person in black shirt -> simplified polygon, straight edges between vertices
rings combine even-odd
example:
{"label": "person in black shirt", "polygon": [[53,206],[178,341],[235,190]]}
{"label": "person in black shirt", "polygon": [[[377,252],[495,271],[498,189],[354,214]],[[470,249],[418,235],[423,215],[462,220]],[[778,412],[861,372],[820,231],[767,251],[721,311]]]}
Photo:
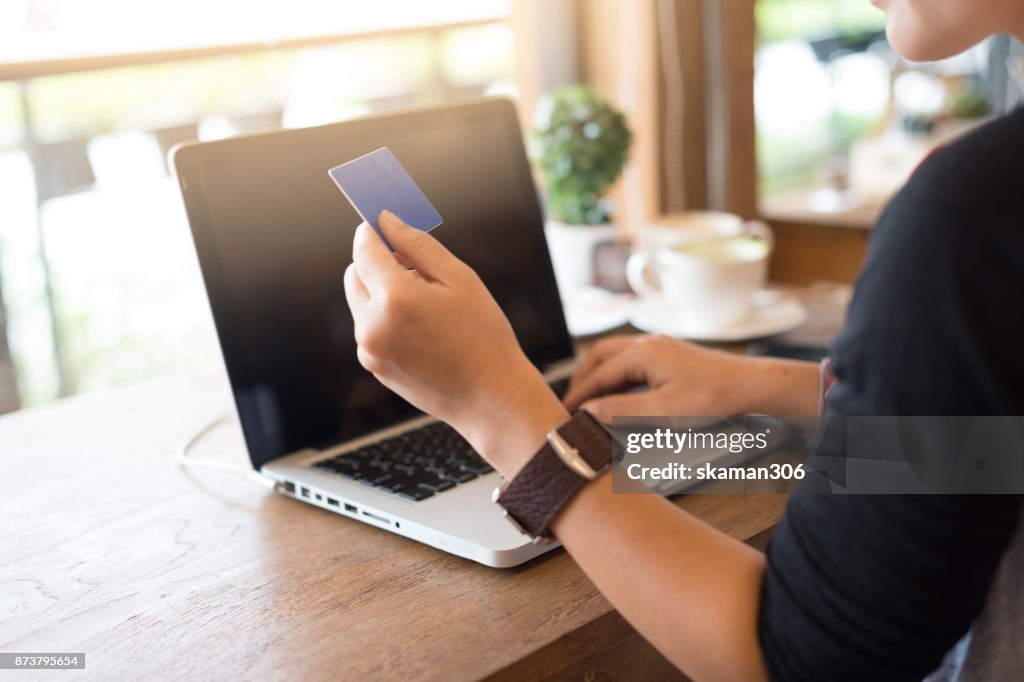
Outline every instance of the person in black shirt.
{"label": "person in black shirt", "polygon": [[[555,535],[616,608],[669,659],[695,680],[877,680],[1024,679],[1024,545],[1020,496],[818,495],[796,491],[764,555],[723,535],[656,495],[613,495],[607,474],[583,488],[552,522]],[[354,315],[361,362],[382,381],[418,407],[453,425],[507,478],[512,478],[544,441],[544,435],[581,404],[606,421],[614,415],[818,414],[819,366],[791,361],[740,357],[661,337],[619,337],[600,341],[580,364],[563,406],[524,356],[500,310],[475,275],[433,238],[385,214],[379,222],[404,262],[399,263],[366,226],[359,227],[344,286]],[[1014,111],[931,155],[887,208],[872,236],[867,262],[857,283],[847,326],[834,346],[828,410],[838,415],[1024,415],[1024,322],[1015,305],[1024,280],[1024,111]],[[1017,0],[875,0],[888,15],[890,43],[911,60],[952,56],[996,31],[1024,36],[1024,2]],[[621,392],[634,385],[650,386],[645,393]]]}

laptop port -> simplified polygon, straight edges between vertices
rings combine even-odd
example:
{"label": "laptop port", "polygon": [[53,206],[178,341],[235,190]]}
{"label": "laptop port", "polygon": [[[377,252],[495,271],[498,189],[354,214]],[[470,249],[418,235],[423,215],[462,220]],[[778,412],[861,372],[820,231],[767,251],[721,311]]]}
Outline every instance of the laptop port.
{"label": "laptop port", "polygon": [[339,506],[339,501],[335,499],[328,497],[327,499],[327,503],[332,506],[337,507]]}
{"label": "laptop port", "polygon": [[305,487],[301,487],[301,496],[307,498],[309,497],[309,489]]}
{"label": "laptop port", "polygon": [[357,507],[354,505],[345,502],[344,506],[344,510],[347,512],[352,513],[354,514],[358,512]]}
{"label": "laptop port", "polygon": [[294,494],[296,489],[294,483],[290,481],[284,481],[283,484],[285,491],[290,494]]}
{"label": "laptop port", "polygon": [[390,520],[384,517],[368,512],[364,510],[362,514],[367,517],[374,520],[387,525],[391,524]]}

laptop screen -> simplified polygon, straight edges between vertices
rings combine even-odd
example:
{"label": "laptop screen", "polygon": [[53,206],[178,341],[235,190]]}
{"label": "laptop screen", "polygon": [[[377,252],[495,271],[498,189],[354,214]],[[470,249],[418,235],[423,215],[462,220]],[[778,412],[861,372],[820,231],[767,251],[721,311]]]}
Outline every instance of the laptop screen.
{"label": "laptop screen", "polygon": [[432,234],[477,271],[506,313],[527,355],[539,368],[573,356],[544,239],[541,215],[513,105],[501,99],[470,104],[186,146],[176,153],[175,162],[216,326],[252,463],[257,468],[275,458],[306,447],[326,447],[420,415],[417,410],[384,387],[358,364],[351,315],[344,296],[342,275],[351,258],[353,232],[360,219],[326,173],[329,168],[384,146],[389,146],[440,213],[444,222]]}

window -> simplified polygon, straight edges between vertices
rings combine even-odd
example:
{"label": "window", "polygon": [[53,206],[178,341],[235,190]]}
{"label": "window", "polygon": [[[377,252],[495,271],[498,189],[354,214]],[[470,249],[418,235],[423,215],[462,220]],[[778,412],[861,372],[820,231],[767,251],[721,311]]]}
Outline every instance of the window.
{"label": "window", "polygon": [[846,154],[852,141],[879,125],[888,104],[889,79],[887,65],[878,54],[879,44],[884,45],[884,15],[864,0],[757,0],[758,43],[755,82],[755,103],[761,195],[767,196],[836,180],[828,174],[842,172],[834,164]]}
{"label": "window", "polygon": [[906,62],[893,53],[885,38],[883,13],[862,0],[757,0],[758,42],[755,83],[755,99],[761,204],[770,214],[803,217],[816,215],[826,223],[832,214],[857,214],[868,228],[882,205],[933,147],[974,126],[991,110],[999,95],[987,75],[991,42],[950,60],[925,64]]}
{"label": "window", "polygon": [[0,8],[0,235],[0,273],[10,349],[22,404],[38,404],[62,395],[130,382],[156,374],[215,362],[218,354],[178,191],[165,166],[166,151],[175,143],[275,128],[311,125],[379,111],[511,89],[514,43],[508,23],[512,0],[460,0],[442,3],[399,0],[335,4],[304,0],[261,2],[190,0],[155,5],[124,0],[6,0]]}

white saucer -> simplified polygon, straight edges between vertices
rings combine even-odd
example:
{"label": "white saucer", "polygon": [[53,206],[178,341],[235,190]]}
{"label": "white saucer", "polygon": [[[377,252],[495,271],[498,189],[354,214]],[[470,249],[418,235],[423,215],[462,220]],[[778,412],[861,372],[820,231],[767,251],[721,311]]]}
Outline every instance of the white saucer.
{"label": "white saucer", "polygon": [[647,298],[638,301],[630,320],[631,325],[642,331],[697,341],[741,341],[778,334],[796,328],[807,320],[807,311],[798,301],[778,297],[769,292],[759,292],[755,297],[755,308],[751,316],[740,322],[716,329],[689,327],[682,323],[663,299]]}
{"label": "white saucer", "polygon": [[572,337],[581,337],[594,335],[624,326],[629,322],[635,299],[631,295],[615,293],[595,287],[576,287],[560,291],[568,329]]}

